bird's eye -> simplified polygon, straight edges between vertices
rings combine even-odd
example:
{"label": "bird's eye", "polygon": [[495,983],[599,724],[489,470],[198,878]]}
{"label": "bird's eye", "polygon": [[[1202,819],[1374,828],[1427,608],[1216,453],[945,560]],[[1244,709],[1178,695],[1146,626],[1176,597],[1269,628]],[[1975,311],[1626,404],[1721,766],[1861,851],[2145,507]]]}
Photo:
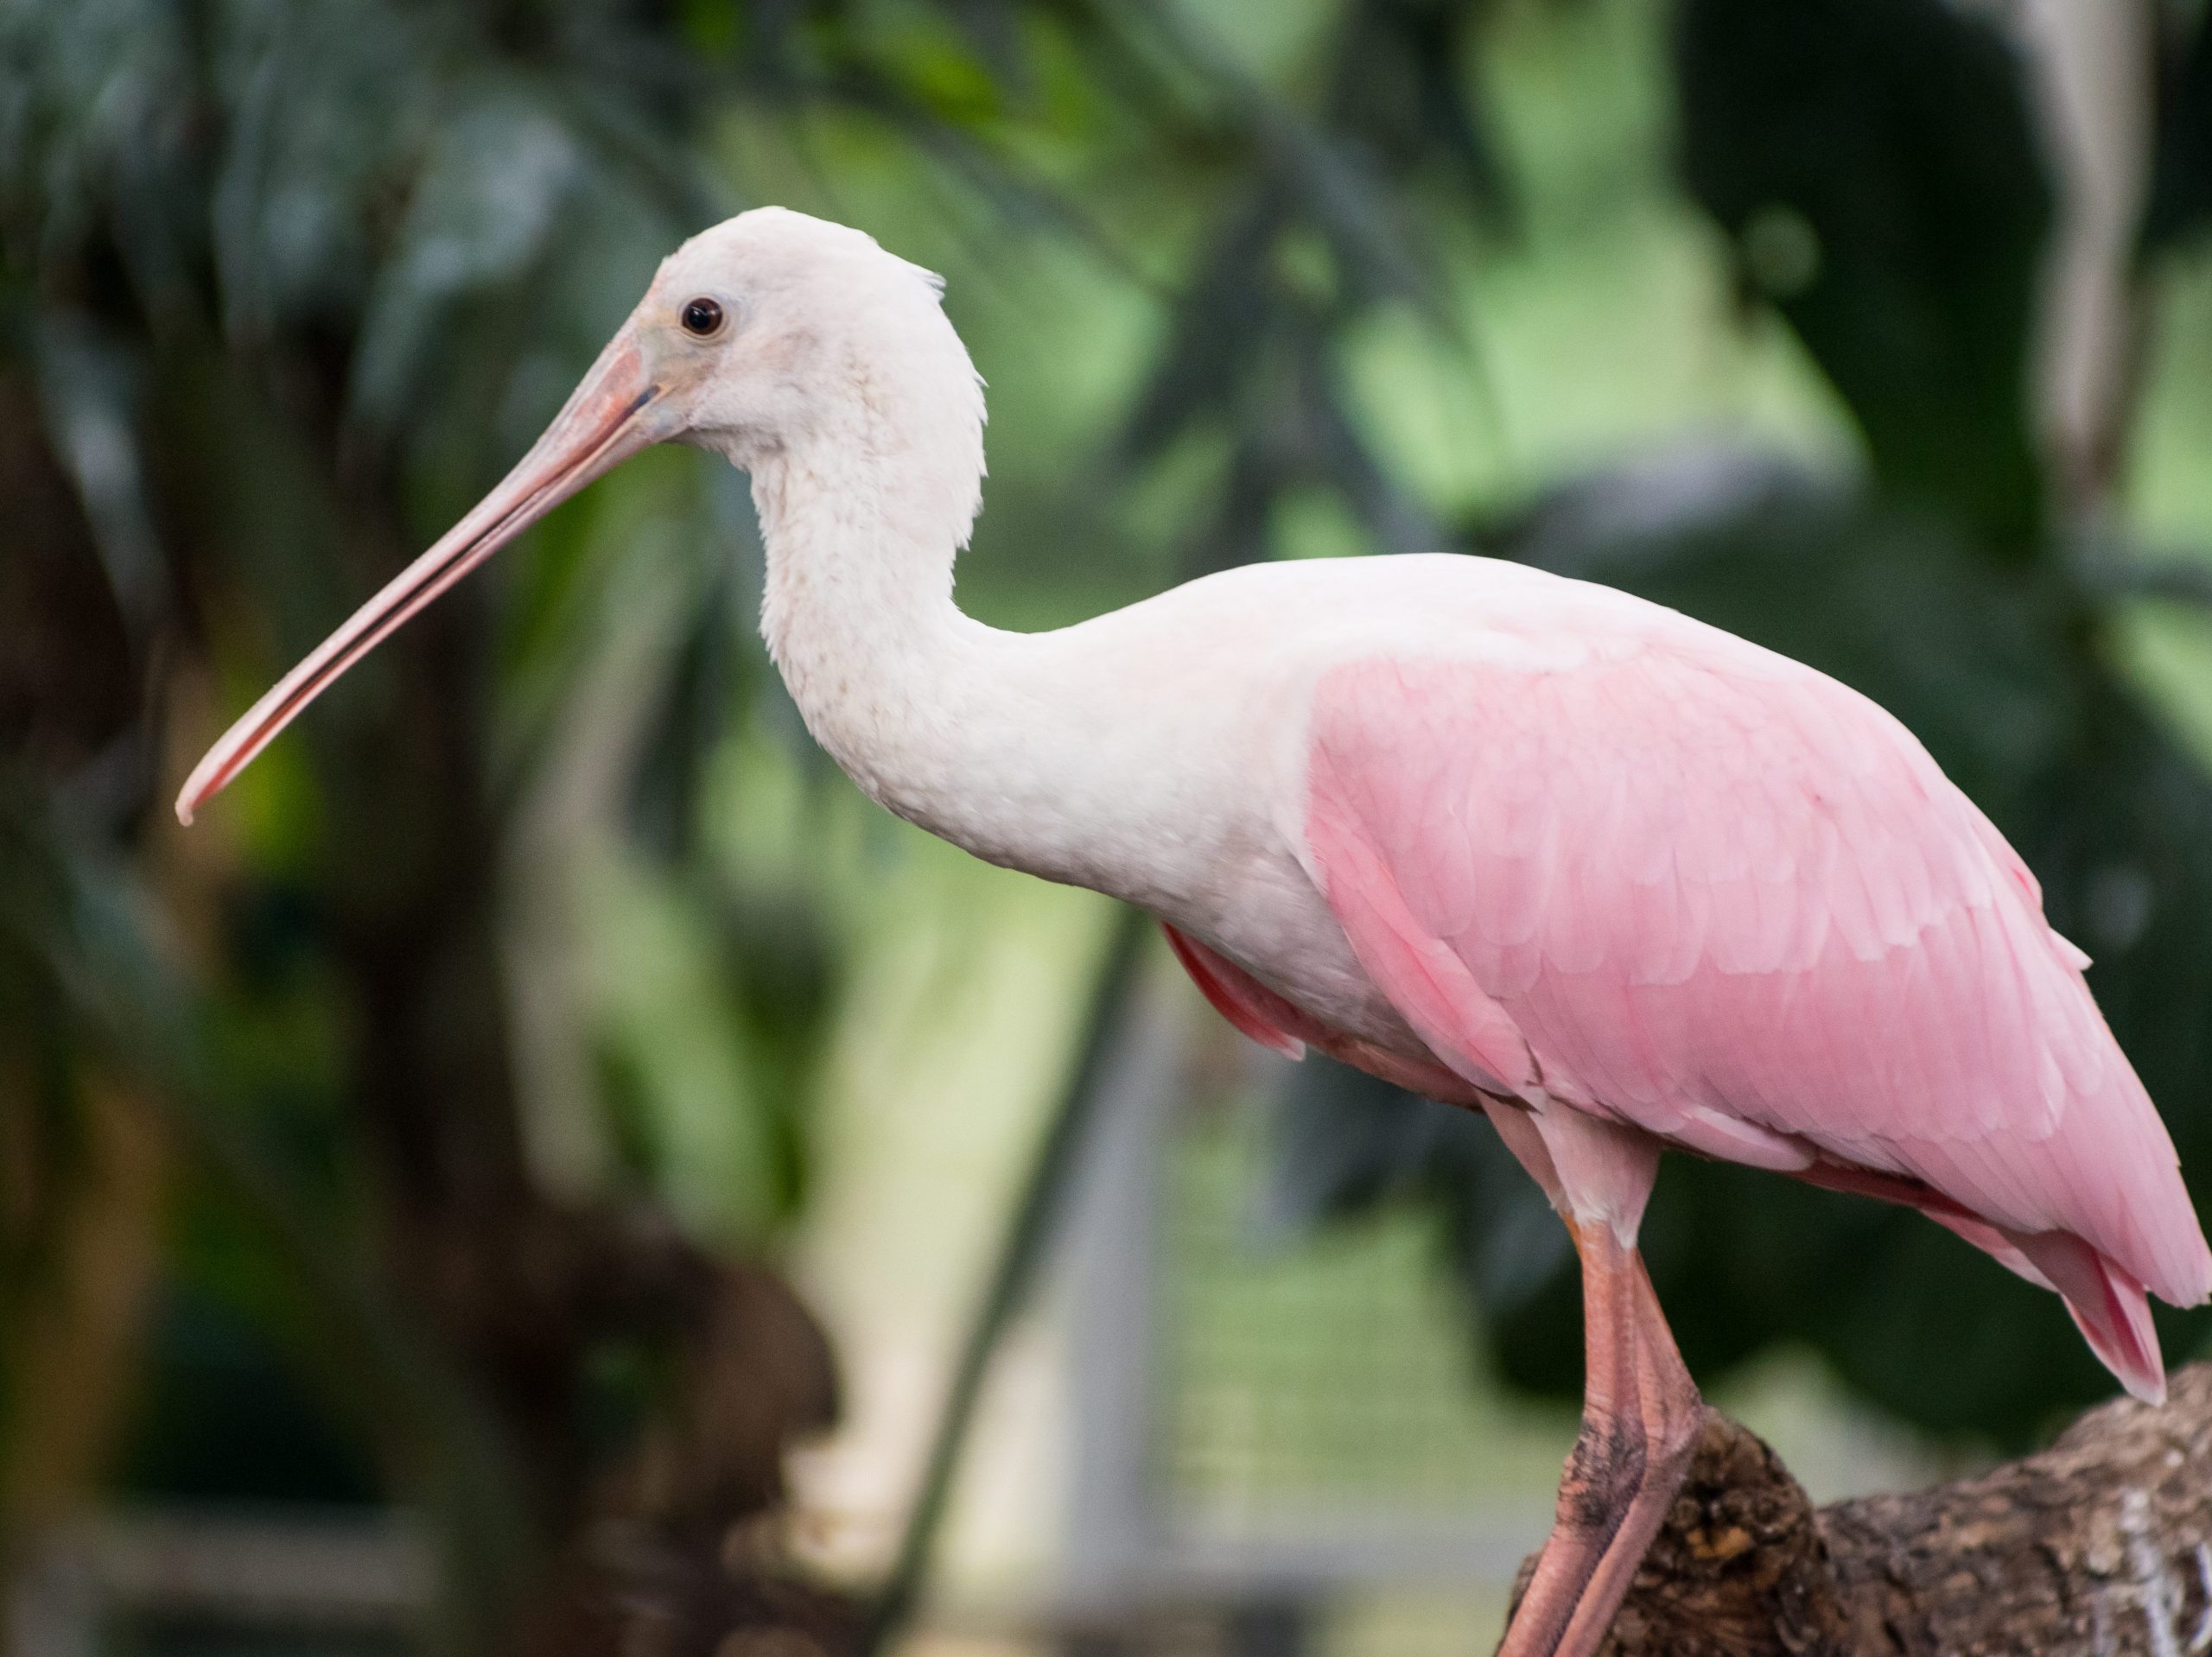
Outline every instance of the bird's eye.
{"label": "bird's eye", "polygon": [[690,300],[683,308],[681,317],[683,327],[694,336],[707,337],[717,333],[724,324],[724,312],[722,306],[713,299],[702,296]]}

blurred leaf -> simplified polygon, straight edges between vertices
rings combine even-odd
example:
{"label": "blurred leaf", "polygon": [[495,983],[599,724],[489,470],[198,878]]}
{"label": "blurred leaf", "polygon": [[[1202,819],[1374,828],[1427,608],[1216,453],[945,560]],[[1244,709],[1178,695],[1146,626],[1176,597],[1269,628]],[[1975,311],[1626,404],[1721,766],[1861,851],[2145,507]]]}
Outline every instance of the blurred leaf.
{"label": "blurred leaf", "polygon": [[328,0],[315,6],[227,4],[214,9],[208,70],[230,116],[209,197],[224,328],[235,343],[263,343],[275,327],[353,308],[369,269],[376,194],[396,154],[415,138],[414,124],[429,113],[419,100],[421,42],[403,11],[374,0]]}
{"label": "blurred leaf", "polygon": [[351,397],[356,411],[379,429],[395,421],[452,307],[472,293],[514,283],[546,256],[565,201],[576,187],[584,160],[568,130],[512,86],[455,89],[461,106],[440,124],[423,177],[412,197],[393,257],[383,264],[364,318]]}
{"label": "blurred leaf", "polygon": [[206,1003],[179,975],[142,888],[111,862],[79,847],[7,767],[0,770],[0,968],[37,987],[37,1024],[21,998],[0,998],[0,1026],[11,1043],[43,1026],[59,1066],[103,1063],[137,1079],[183,1147],[278,1249],[289,1272],[301,1339],[294,1359],[341,1395],[365,1421],[373,1419],[424,1495],[448,1547],[455,1635],[466,1644],[486,1637],[511,1601],[527,1546],[522,1479],[498,1422],[484,1413],[412,1320],[396,1313],[315,1220],[283,1174],[238,1127],[207,1052]]}
{"label": "blurred leaf", "polygon": [[1423,551],[1436,544],[1435,527],[1419,502],[1396,480],[1349,407],[1338,355],[1353,322],[1387,304],[1411,304],[1448,347],[1462,345],[1431,238],[1411,207],[1416,186],[1441,184],[1455,205],[1485,213],[1502,208],[1505,191],[1468,69],[1478,28],[1491,9],[1416,0],[1352,0],[1326,34],[1312,114],[1249,75],[1211,36],[1166,4],[1135,10],[1132,28],[1219,98],[1239,138],[1255,152],[1249,183],[1217,209],[1171,311],[1169,332],[1121,434],[1123,460],[1145,466],[1193,435],[1225,431],[1230,450],[1214,517],[1189,536],[1183,562],[1190,568],[1217,568],[1274,552],[1276,508],[1315,484],[1341,494],[1385,551]]}
{"label": "blurred leaf", "polygon": [[2038,261],[2051,207],[2017,56],[1990,18],[1946,0],[1679,0],[1676,42],[1683,169],[1690,191],[1732,239],[1745,283],[1784,314],[1858,416],[1881,484],[1906,499],[1952,511],[2008,556],[2030,551],[2044,499],[2024,402]]}
{"label": "blurred leaf", "polygon": [[194,90],[188,35],[175,10],[155,0],[86,0],[73,5],[14,4],[0,10],[0,112],[8,142],[0,143],[0,198],[19,244],[48,257],[67,257],[88,238],[106,232],[150,297],[168,296],[181,283],[200,233],[187,206],[200,196],[189,126]]}
{"label": "blurred leaf", "polygon": [[1331,125],[1354,133],[1395,177],[1440,173],[1470,200],[1495,208],[1503,204],[1507,190],[1500,161],[1475,98],[1467,65],[1477,33],[1495,7],[1487,0],[1364,0],[1350,7],[1331,54],[1338,68],[1330,95]]}
{"label": "blurred leaf", "polygon": [[2188,34],[2166,52],[2160,83],[2161,105],[2152,175],[2141,237],[2145,249],[2157,250],[2199,234],[2212,216],[2212,12],[2200,9]]}
{"label": "blurred leaf", "polygon": [[[125,455],[102,455],[102,445],[117,435],[96,422],[79,442],[91,450],[72,471],[46,437],[52,410],[29,374],[0,365],[0,490],[8,502],[10,549],[0,562],[0,758],[52,782],[86,785],[102,758],[120,757],[127,763],[110,771],[135,771],[135,653],[144,639],[132,630],[86,509],[83,473],[112,462],[128,479],[134,469]],[[129,796],[135,778],[99,778]]]}
{"label": "blurred leaf", "polygon": [[168,607],[167,572],[152,518],[138,440],[138,366],[129,352],[80,314],[55,311],[34,321],[30,357],[37,370],[46,430],[54,433],[95,540],[109,589],[134,645],[142,649],[156,619]]}

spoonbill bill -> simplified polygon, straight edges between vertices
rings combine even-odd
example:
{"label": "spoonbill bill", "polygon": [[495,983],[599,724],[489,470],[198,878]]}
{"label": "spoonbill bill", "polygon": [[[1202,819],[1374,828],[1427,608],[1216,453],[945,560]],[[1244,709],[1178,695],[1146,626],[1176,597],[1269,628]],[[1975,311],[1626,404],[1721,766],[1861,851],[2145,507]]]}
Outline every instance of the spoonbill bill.
{"label": "spoonbill bill", "polygon": [[1106,892],[1153,913],[1205,997],[1242,1032],[1292,1056],[1310,1045],[1428,1096],[1484,1111],[1562,1216],[1580,1254],[1586,1322],[1586,1398],[1548,1543],[1501,1651],[1580,1657],[1596,1647],[1683,1476],[1704,1411],[1636,1248],[1662,1150],[1731,1160],[1913,1206],[2062,1298],[2094,1350],[2137,1397],[2161,1399],[2164,1373],[2145,1300],[2204,1301],[2212,1263],[2167,1133],[2084,984],[2085,957],[2047,924],[2031,871],[1897,721],[1819,672],[1647,601],[1503,562],[1444,554],[1240,567],[1061,631],[1024,636],[978,624],[954,604],[952,568],[980,508],[985,413],[980,383],[930,276],[853,229],[766,207],[700,233],[676,251],[544,435],[488,497],[251,708],[192,772],[177,805],[185,821],[363,653],[562,500],[650,444],[676,440],[717,452],[749,473],[768,558],[761,631],[813,737],[882,806],[993,862]]}

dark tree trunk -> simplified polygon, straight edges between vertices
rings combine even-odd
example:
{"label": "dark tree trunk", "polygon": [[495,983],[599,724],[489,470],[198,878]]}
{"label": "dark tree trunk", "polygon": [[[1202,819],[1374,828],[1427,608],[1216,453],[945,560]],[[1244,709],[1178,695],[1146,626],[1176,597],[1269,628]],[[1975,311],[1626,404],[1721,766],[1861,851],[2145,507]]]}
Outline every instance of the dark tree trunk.
{"label": "dark tree trunk", "polygon": [[1914,1494],[1847,1501],[1817,1511],[1766,1444],[1732,1421],[1711,1417],[1686,1487],[1624,1602],[1603,1653],[1608,1657],[2180,1657],[2212,1650],[2212,1364],[2177,1371],[2163,1409],[2120,1400],[2085,1414],[2048,1450],[1977,1476]]}

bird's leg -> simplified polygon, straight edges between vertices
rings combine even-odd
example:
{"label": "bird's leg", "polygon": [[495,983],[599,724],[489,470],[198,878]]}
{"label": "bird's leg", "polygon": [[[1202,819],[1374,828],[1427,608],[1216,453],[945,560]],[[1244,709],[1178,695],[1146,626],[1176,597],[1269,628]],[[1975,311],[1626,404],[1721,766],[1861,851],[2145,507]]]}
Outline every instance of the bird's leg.
{"label": "bird's leg", "polygon": [[1687,1472],[1704,1408],[1665,1321],[1638,1252],[1606,1222],[1567,1219],[1581,1262],[1586,1356],[1586,1395],[1580,1434],[1564,1469],[1553,1529],[1498,1651],[1498,1657],[1587,1657],[1599,1645]]}

